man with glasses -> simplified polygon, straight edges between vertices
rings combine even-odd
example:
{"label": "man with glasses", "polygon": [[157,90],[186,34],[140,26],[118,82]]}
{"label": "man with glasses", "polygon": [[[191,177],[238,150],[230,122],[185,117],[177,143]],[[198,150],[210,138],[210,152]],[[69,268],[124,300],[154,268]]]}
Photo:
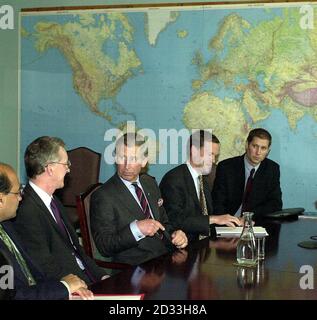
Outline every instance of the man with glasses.
{"label": "man with glasses", "polygon": [[24,158],[26,171],[29,181],[24,190],[23,197],[14,225],[24,243],[29,254],[49,277],[58,278],[65,276],[66,274],[73,273],[88,283],[92,283],[99,280],[106,275],[105,271],[97,266],[93,260],[86,255],[78,240],[76,233],[68,219],[63,207],[56,197],[52,196],[56,190],[64,187],[64,176],[70,171],[70,164],[64,143],[60,138],[44,136],[37,139],[28,146],[25,152]]}
{"label": "man with glasses", "polygon": [[[25,247],[12,227],[11,220],[16,216],[16,212],[18,205],[21,200],[21,189],[17,175],[9,165],[0,162],[0,268],[4,264],[8,269],[13,271],[3,276],[0,272],[0,277],[8,277],[7,281],[0,282],[0,289],[6,291],[6,297],[16,299],[30,299],[34,300],[43,299],[67,299],[69,295],[75,292],[82,296],[85,299],[92,298],[92,293],[88,290],[85,282],[76,276],[71,274],[55,279],[50,279],[44,275],[25,251]],[[6,288],[1,286],[6,284]]]}

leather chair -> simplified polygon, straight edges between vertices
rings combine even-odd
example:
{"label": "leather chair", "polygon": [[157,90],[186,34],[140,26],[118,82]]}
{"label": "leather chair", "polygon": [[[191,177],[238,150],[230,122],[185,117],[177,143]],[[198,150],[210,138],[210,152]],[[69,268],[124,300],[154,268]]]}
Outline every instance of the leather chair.
{"label": "leather chair", "polygon": [[88,187],[88,189],[83,193],[76,197],[77,206],[77,210],[79,219],[80,228],[83,244],[84,249],[87,255],[94,259],[99,266],[110,269],[126,269],[131,267],[130,265],[122,263],[115,263],[110,261],[106,261],[106,258],[102,257],[95,246],[94,241],[91,234],[90,223],[90,215],[89,217],[90,211],[89,209],[90,205],[90,199],[93,192],[99,188],[103,184],[97,183]]}
{"label": "leather chair", "polygon": [[76,209],[76,196],[86,191],[89,186],[98,182],[99,180],[99,175],[101,158],[101,154],[94,151],[88,148],[84,147],[80,147],[68,151],[68,157],[71,163],[70,173],[65,176],[65,184],[64,188],[57,190],[56,194],[63,204],[66,210],[68,216],[73,225],[78,226],[78,217]]}

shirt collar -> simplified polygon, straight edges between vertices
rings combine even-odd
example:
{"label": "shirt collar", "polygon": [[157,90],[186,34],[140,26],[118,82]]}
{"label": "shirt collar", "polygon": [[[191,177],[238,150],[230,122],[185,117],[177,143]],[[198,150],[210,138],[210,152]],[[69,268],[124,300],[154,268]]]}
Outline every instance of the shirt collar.
{"label": "shirt collar", "polygon": [[136,181],[132,182],[124,179],[120,176],[118,175],[120,179],[128,189],[131,188],[132,184],[132,183],[136,182],[139,187],[141,187],[141,185],[139,179],[139,175]]}
{"label": "shirt collar", "polygon": [[253,176],[254,176],[254,175],[258,169],[261,163],[257,164],[259,165],[253,166],[251,165],[247,159],[247,155],[245,153],[244,157],[244,161],[245,171],[248,172],[248,176],[252,169],[255,169]]}
{"label": "shirt collar", "polygon": [[51,204],[52,197],[34,183],[31,181],[29,181],[30,186],[31,186],[36,193],[41,199],[43,201],[47,208],[50,208],[50,204]]}
{"label": "shirt collar", "polygon": [[187,161],[186,164],[194,181],[197,181],[197,177],[198,178],[200,174],[192,167],[189,161]]}

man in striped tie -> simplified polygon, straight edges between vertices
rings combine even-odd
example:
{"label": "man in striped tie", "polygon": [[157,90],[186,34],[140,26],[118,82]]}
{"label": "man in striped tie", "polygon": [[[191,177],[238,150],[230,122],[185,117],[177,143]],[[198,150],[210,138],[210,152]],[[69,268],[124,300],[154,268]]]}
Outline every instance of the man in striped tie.
{"label": "man in striped tie", "polygon": [[166,253],[169,248],[177,247],[181,249],[187,246],[187,238],[183,231],[173,229],[168,220],[157,184],[154,178],[146,174],[140,175],[141,170],[148,163],[146,143],[143,137],[134,133],[126,133],[116,141],[116,162],[117,172],[105,184],[92,194],[90,209],[92,234],[99,252],[105,256],[110,256],[115,261],[135,265]]}

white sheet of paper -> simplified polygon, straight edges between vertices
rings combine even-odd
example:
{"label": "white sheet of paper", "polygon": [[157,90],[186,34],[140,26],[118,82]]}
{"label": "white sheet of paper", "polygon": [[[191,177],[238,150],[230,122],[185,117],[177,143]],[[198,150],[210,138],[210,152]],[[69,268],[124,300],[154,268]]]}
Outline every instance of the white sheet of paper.
{"label": "white sheet of paper", "polygon": [[[216,227],[217,237],[240,237],[243,227]],[[259,237],[268,236],[268,234],[265,228],[257,226],[252,228],[256,237]]]}

